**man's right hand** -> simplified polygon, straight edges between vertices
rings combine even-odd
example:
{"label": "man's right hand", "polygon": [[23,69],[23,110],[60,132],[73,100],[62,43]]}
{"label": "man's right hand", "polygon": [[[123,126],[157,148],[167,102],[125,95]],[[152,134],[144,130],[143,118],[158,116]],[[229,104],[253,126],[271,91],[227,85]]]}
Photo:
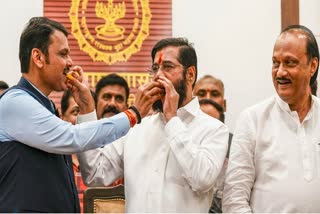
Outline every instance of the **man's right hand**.
{"label": "man's right hand", "polygon": [[67,80],[67,85],[73,96],[80,109],[80,114],[86,114],[94,111],[95,109],[95,105],[93,97],[90,90],[89,85],[84,75],[84,73],[81,67],[79,66],[74,66],[71,70],[75,73],[77,74]]}
{"label": "man's right hand", "polygon": [[136,107],[140,114],[142,118],[146,116],[154,103],[156,101],[161,99],[161,95],[163,92],[163,88],[160,83],[152,81],[139,87],[136,94],[136,97],[134,105]]}

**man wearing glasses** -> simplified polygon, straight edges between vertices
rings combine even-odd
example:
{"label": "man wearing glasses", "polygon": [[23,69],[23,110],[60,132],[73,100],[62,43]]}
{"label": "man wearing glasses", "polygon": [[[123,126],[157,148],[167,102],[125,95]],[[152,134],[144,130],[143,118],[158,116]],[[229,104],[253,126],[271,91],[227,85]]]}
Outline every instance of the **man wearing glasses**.
{"label": "man wearing glasses", "polygon": [[126,212],[207,212],[212,202],[213,188],[216,179],[222,168],[228,145],[228,129],[223,123],[209,116],[201,111],[197,97],[192,97],[192,92],[197,76],[197,59],[195,50],[187,40],[182,38],[170,38],[159,41],[152,50],[152,66],[150,72],[152,76],[152,82],[159,82],[162,86],[161,100],[154,103],[153,108],[158,112],[142,120],[140,125],[131,129],[126,136],[103,148],[93,151],[86,152],[79,155],[80,163],[83,176],[88,185],[95,186],[108,185],[120,177],[125,176]]}

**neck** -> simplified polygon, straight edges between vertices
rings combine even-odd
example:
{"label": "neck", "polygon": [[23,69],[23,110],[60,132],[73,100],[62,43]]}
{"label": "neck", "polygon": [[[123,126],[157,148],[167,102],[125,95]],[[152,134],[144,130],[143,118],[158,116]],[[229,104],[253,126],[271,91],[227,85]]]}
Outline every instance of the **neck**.
{"label": "neck", "polygon": [[306,95],[308,96],[303,96],[301,100],[300,98],[299,100],[300,101],[294,104],[289,104],[290,110],[292,111],[296,111],[298,114],[300,122],[302,122],[310,110],[311,108],[311,103],[312,97],[311,99],[311,94]]}
{"label": "neck", "polygon": [[22,76],[30,82],[39,90],[46,96],[48,97],[51,92],[51,91],[46,88],[39,79],[36,75],[32,75],[28,73],[23,73]]}
{"label": "neck", "polygon": [[186,97],[182,103],[182,104],[179,108],[184,106],[188,104],[192,99],[192,89],[188,88],[187,87],[187,92]]}

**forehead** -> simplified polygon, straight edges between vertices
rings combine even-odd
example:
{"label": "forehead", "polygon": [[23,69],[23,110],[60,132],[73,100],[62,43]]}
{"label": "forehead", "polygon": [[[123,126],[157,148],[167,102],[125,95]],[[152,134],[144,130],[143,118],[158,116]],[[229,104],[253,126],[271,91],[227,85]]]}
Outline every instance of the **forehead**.
{"label": "forehead", "polygon": [[222,84],[218,81],[214,79],[205,79],[198,82],[198,84],[196,86],[196,90],[204,89],[205,90],[217,90],[221,92],[222,94],[223,92],[223,88]]}
{"label": "forehead", "polygon": [[126,97],[126,92],[124,87],[120,85],[116,84],[111,84],[113,85],[107,85],[103,87],[100,91],[99,95],[108,94],[116,95],[120,95]]}
{"label": "forehead", "polygon": [[155,62],[158,62],[161,54],[162,56],[162,61],[177,61],[177,60],[179,56],[179,47],[171,46],[167,46],[158,51],[155,56]]}
{"label": "forehead", "polygon": [[304,32],[298,31],[288,31],[290,32],[285,32],[280,35],[276,41],[274,48],[274,56],[276,56],[279,54],[284,54],[289,56],[291,55],[295,56],[300,57],[307,54],[306,53],[307,37]]}
{"label": "forehead", "polygon": [[68,109],[70,109],[77,106],[79,105],[77,104],[72,96],[70,96],[69,99],[69,105]]}
{"label": "forehead", "polygon": [[51,34],[50,38],[50,41],[49,48],[61,49],[69,49],[67,37],[61,31],[56,30]]}

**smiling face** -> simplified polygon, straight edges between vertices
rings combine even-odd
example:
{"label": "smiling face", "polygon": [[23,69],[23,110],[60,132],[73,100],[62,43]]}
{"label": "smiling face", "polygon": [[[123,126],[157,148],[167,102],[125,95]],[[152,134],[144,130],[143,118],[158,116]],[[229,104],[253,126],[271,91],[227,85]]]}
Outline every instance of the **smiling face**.
{"label": "smiling face", "polygon": [[56,30],[50,37],[50,44],[48,47],[48,56],[45,56],[42,52],[40,58],[42,63],[38,63],[40,70],[39,76],[43,82],[42,86],[44,87],[45,92],[58,91],[62,91],[67,88],[66,83],[66,76],[64,75],[64,71],[69,69],[72,65],[72,61],[70,57],[70,50],[68,44],[67,37],[60,31]]}
{"label": "smiling face", "polygon": [[309,96],[310,92],[309,87],[310,80],[316,70],[317,60],[315,59],[308,60],[306,53],[306,49],[307,37],[300,31],[290,31],[281,34],[278,38],[276,42],[274,47],[272,61],[273,61],[272,72],[272,77],[274,86],[279,96],[286,102],[290,105],[295,105],[299,103],[304,96]]}

